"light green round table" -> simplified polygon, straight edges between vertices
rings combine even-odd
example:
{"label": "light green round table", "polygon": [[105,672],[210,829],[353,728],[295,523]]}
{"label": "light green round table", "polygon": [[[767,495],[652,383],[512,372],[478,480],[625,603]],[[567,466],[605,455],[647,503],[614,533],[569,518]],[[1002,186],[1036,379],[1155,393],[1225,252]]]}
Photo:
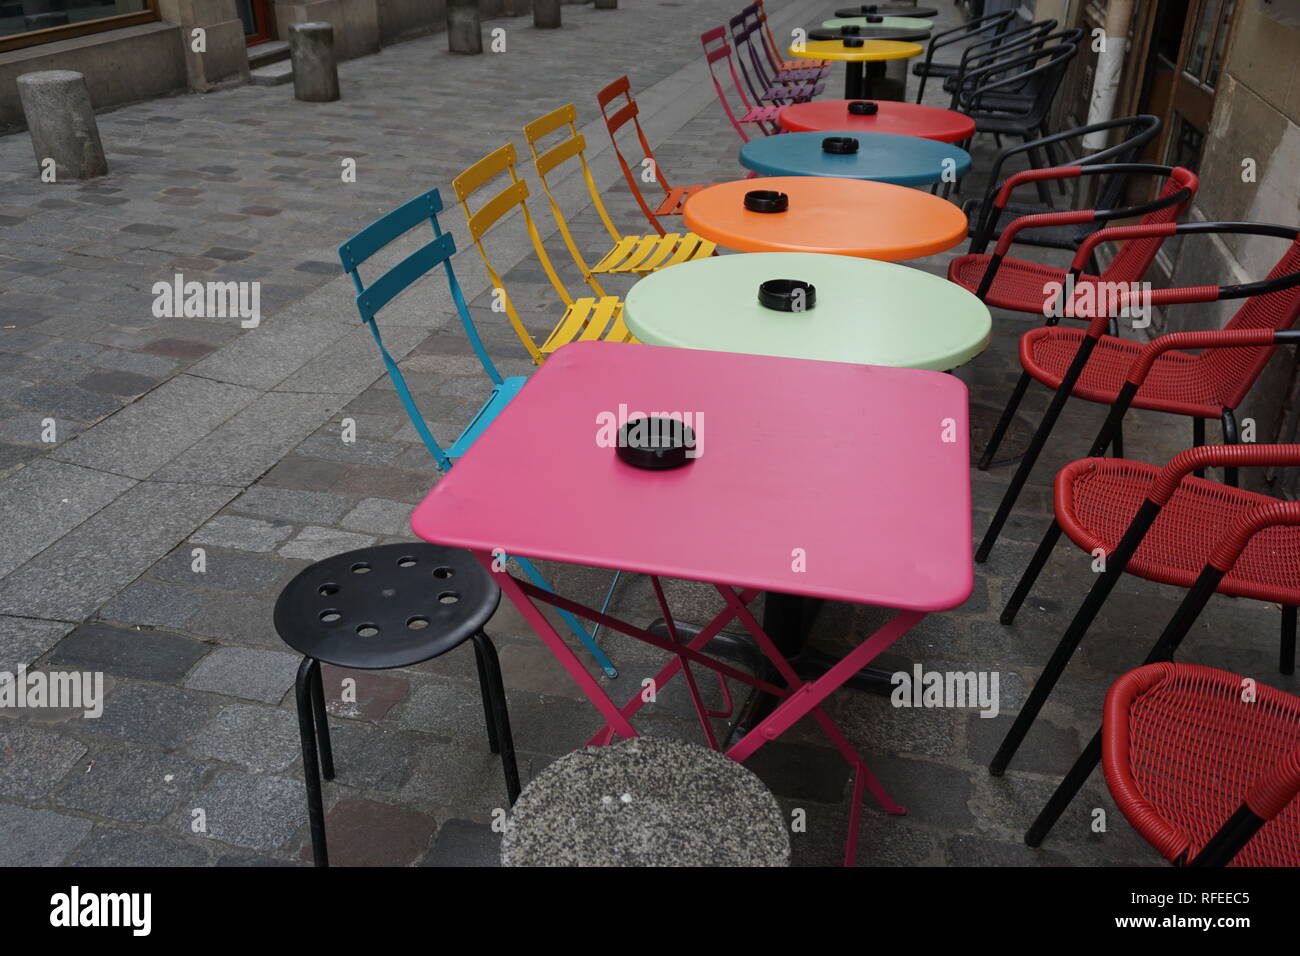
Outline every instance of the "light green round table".
{"label": "light green round table", "polygon": [[850,26],[884,28],[904,30],[929,31],[933,29],[933,22],[927,19],[908,17],[886,16],[879,22],[870,22],[864,17],[836,18],[825,20],[822,24],[822,28],[838,30],[841,26]]}
{"label": "light green round table", "polygon": [[[644,344],[944,371],[956,368],[981,353],[990,342],[991,314],[979,299],[954,283],[915,268],[856,257],[826,254],[777,252],[724,255],[686,263],[648,275],[637,282],[625,298],[623,319],[638,340]],[[770,310],[758,301],[759,284],[770,279],[796,279],[815,286],[814,306],[802,313]]]}

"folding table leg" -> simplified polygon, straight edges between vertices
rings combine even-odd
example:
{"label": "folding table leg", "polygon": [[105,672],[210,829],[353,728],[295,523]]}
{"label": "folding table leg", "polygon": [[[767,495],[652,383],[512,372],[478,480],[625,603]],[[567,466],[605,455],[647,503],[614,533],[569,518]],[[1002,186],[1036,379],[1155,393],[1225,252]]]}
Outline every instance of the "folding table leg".
{"label": "folding table leg", "polygon": [[523,591],[506,569],[497,570],[490,552],[474,551],[475,556],[513,603],[543,641],[617,733],[626,738],[637,737],[637,733],[573,652]]}
{"label": "folding table leg", "polygon": [[741,604],[731,588],[716,586],[719,592],[737,614],[791,689],[792,695],[727,752],[727,756],[742,763],[765,743],[776,739],[809,713],[855,771],[854,786],[844,864],[851,867],[855,859],[861,799],[864,788],[869,789],[885,812],[896,815],[906,814],[905,808],[895,802],[843,734],[821,707],[821,702],[923,618],[925,613],[913,611],[899,611],[887,623],[814,682],[804,683],[763,630],[745,605]]}

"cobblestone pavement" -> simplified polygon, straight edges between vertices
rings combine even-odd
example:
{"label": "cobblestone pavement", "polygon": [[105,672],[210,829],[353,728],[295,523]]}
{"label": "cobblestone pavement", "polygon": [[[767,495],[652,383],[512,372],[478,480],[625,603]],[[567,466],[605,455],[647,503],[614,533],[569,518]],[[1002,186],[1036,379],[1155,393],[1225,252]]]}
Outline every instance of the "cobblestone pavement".
{"label": "cobblestone pavement", "polygon": [[[589,124],[598,87],[629,71],[662,166],[678,182],[735,179],[737,140],[708,89],[695,37],[732,13],[737,0],[625,1],[615,14],[566,5],[562,31],[541,33],[521,19],[489,22],[507,30],[507,54],[465,58],[444,54],[442,36],[415,40],[341,66],[342,102],[298,105],[286,88],[245,88],[133,105],[99,117],[112,174],[85,186],[38,184],[26,135],[0,138],[0,527],[0,671],[78,669],[106,674],[104,714],[0,710],[0,864],[289,865],[308,858],[304,792],[291,688],[297,660],[274,634],[270,611],[279,588],[310,561],[354,547],[409,539],[406,516],[438,477],[353,313],[351,285],[337,267],[336,245],[401,200],[436,184],[451,203],[450,177],[508,139],[522,149],[521,124],[570,100]],[[991,562],[978,568],[973,596],[961,609],[927,618],[885,660],[1000,673],[1003,716],[986,720],[969,710],[895,710],[884,698],[839,692],[828,708],[910,814],[894,819],[866,806],[859,857],[861,865],[1144,864],[1158,859],[1123,823],[1096,775],[1043,850],[1027,851],[1019,836],[1094,725],[1109,680],[1134,665],[1180,595],[1128,579],[1121,584],[1008,774],[994,780],[983,767],[1091,579],[1090,558],[1062,545],[1013,628],[995,618],[1050,514],[1050,475],[1084,449],[1100,418],[1095,408],[1071,407]],[[493,811],[504,804],[498,764],[485,750],[471,652],[464,649],[407,671],[357,673],[358,704],[331,701],[338,779],[325,793],[334,862],[406,865],[493,864]],[[483,399],[483,379],[436,276],[384,321],[385,334],[436,434],[449,440]],[[500,649],[525,779],[598,729],[594,711],[510,606],[503,605],[489,627]],[[800,726],[751,762],[788,811],[806,810],[808,831],[794,835],[796,863],[836,863],[844,835],[849,782],[845,766],[816,730]],[[1187,659],[1231,667],[1287,688],[1273,667],[1277,608],[1216,598],[1187,642]],[[245,331],[236,319],[154,318],[152,285],[179,272],[188,279],[260,281],[262,325]],[[998,406],[1018,373],[1014,346],[1025,319],[997,313],[991,349],[960,372],[978,405]],[[508,375],[529,371],[523,348],[492,308],[486,278],[472,249],[455,260],[490,349]],[[503,246],[507,287],[537,333],[549,329],[555,297],[519,242]],[[841,651],[883,618],[878,609],[828,604],[814,626],[817,645]],[[1126,431],[1130,453],[1158,462],[1188,443],[1163,417],[1135,415]],[[618,222],[636,230],[642,223],[611,163],[602,127],[586,129],[597,176]],[[674,684],[646,712],[647,731],[696,738],[688,697]],[[621,668],[618,689],[638,685],[659,654],[606,631],[600,640]],[[1005,464],[973,475],[976,533],[982,532],[1011,471]],[[559,589],[595,601],[609,582],[606,571],[548,567]],[[633,577],[620,588],[613,610],[632,621],[657,617],[647,581]],[[801,0],[772,4],[779,31],[821,21],[836,4]],[[712,616],[708,589],[676,581],[669,598],[683,620]],[[600,227],[588,206],[574,218],[576,236],[594,247]],[[461,212],[450,208],[443,221],[468,247]],[[536,188],[532,211],[547,232],[554,229]],[[1093,807],[1108,810],[1108,832],[1091,832]],[[942,274],[951,253],[912,263]],[[1023,414],[1031,422],[1046,402],[1034,393]],[[356,442],[340,441],[344,417],[356,422]],[[342,182],[344,160],[357,160],[357,182]],[[194,548],[204,548],[206,571],[194,572]],[[344,675],[326,668],[327,688]]]}

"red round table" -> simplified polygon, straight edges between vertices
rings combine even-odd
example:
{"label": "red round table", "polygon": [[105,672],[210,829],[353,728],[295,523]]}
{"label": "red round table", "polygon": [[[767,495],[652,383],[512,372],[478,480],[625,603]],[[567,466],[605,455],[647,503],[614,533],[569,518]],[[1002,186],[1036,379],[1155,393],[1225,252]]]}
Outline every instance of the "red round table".
{"label": "red round table", "polygon": [[[725,247],[746,252],[817,252],[893,261],[922,257],[949,249],[965,240],[968,225],[964,213],[949,201],[913,188],[863,180],[826,177],[792,176],[748,179],[713,185],[692,195],[684,204],[683,217],[686,228]],[[751,211],[743,207],[746,192],[764,190],[786,193],[789,201],[787,211],[770,213]]]}
{"label": "red round table", "polygon": [[950,143],[960,142],[974,136],[975,121],[962,113],[926,105],[874,99],[879,111],[873,115],[858,115],[848,111],[849,100],[823,100],[786,106],[779,111],[778,121],[782,129],[793,132],[837,132],[841,131],[883,133],[915,136]]}

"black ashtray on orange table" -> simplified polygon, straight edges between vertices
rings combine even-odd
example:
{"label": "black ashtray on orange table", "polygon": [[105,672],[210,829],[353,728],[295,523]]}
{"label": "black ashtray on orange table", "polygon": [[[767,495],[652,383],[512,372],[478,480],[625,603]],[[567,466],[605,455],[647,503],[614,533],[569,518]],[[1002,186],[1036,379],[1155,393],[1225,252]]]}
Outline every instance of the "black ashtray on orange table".
{"label": "black ashtray on orange table", "polygon": [[867,100],[856,100],[848,102],[848,112],[854,115],[874,115],[878,113],[879,107],[877,103]]}
{"label": "black ashtray on orange table", "polygon": [[789,206],[789,198],[787,194],[774,190],[753,190],[745,193],[744,198],[744,208],[750,211],[765,213],[785,212]]}
{"label": "black ashtray on orange table", "polygon": [[683,466],[693,460],[688,452],[695,447],[696,439],[692,428],[679,419],[657,416],[638,416],[629,419],[618,431],[616,453],[618,458],[631,466],[649,470],[665,470]]}

